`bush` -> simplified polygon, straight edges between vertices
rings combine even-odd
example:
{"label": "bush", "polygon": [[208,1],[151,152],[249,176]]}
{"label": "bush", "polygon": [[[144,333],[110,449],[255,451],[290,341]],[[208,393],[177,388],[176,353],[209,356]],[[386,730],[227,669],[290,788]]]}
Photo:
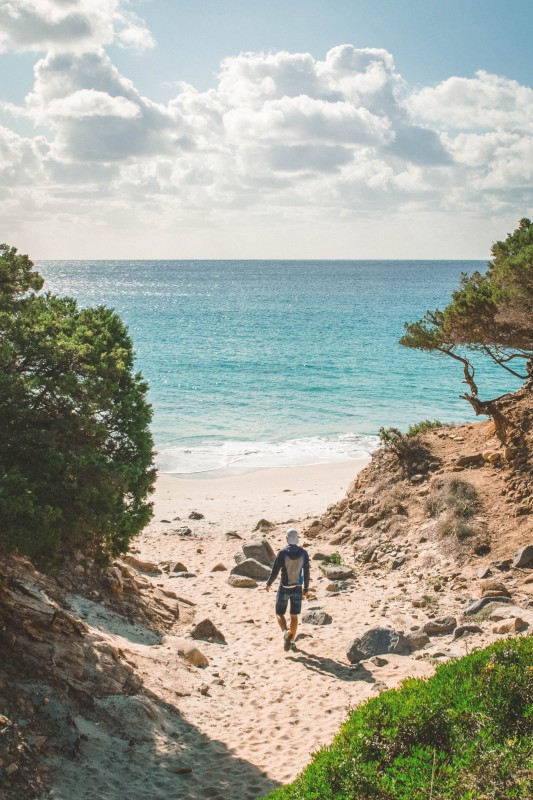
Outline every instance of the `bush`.
{"label": "bush", "polygon": [[406,436],[409,437],[416,436],[427,431],[444,427],[444,425],[441,421],[437,420],[424,420],[410,426],[406,432]]}
{"label": "bush", "polygon": [[483,650],[475,651],[463,659],[441,665],[431,679],[407,679],[399,689],[387,691],[353,711],[332,743],[314,754],[313,761],[293,783],[268,795],[269,800],[448,800],[503,800],[532,798],[531,761],[533,754],[533,638],[525,637],[499,641]]}
{"label": "bush", "polygon": [[450,478],[434,482],[433,491],[427,502],[427,509],[431,516],[438,517],[436,529],[441,536],[446,538],[451,537],[461,541],[474,535],[476,531],[470,521],[479,509],[479,499],[475,487],[463,479],[455,478]]}
{"label": "bush", "polygon": [[27,257],[18,255],[15,248],[0,246],[0,549],[30,556],[41,563],[50,562],[76,548],[105,559],[126,549],[129,541],[151,518],[151,504],[145,501],[153,485],[152,442],[149,426],[152,411],[146,400],[147,387],[140,374],[133,372],[133,345],[120,318],[106,307],[79,309],[74,299],[38,293],[44,283]]}

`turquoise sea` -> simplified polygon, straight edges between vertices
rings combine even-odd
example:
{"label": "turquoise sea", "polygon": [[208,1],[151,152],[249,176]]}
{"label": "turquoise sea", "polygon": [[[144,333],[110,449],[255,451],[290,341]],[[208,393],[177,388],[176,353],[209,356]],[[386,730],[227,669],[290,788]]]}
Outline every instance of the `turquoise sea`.
{"label": "turquoise sea", "polygon": [[[458,397],[464,389],[460,365],[445,358],[399,347],[404,322],[420,318],[425,310],[444,306],[462,273],[485,269],[485,262],[460,261],[109,261],[45,261],[36,265],[45,278],[47,290],[75,297],[81,305],[105,304],[115,309],[127,323],[136,349],[138,368],[149,382],[158,465],[162,471],[199,476],[269,466],[312,464],[359,457],[376,447],[378,427],[393,425],[404,429],[410,424],[426,418],[457,422],[474,418],[467,403]],[[498,394],[518,385],[496,368],[480,363],[476,375],[482,397]]]}

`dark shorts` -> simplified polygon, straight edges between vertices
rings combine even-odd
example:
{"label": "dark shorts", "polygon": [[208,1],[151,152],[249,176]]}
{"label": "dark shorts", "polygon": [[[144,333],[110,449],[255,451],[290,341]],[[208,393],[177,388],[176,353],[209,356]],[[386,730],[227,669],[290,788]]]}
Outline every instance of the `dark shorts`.
{"label": "dark shorts", "polygon": [[290,588],[286,588],[280,585],[276,598],[276,614],[279,616],[285,614],[289,600],[290,602],[290,615],[297,615],[301,613],[302,599],[302,588],[301,586]]}

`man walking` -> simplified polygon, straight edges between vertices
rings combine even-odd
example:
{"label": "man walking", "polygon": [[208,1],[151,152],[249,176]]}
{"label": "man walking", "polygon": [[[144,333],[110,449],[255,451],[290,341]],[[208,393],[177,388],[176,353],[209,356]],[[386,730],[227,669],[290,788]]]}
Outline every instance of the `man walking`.
{"label": "man walking", "polygon": [[[268,592],[281,570],[281,580],[277,594],[275,607],[278,623],[283,632],[284,640],[284,650],[289,651],[295,640],[298,623],[298,616],[301,612],[302,596],[308,596],[310,574],[309,557],[307,551],[298,545],[299,537],[298,531],[290,528],[287,532],[287,546],[278,552],[265,588]],[[290,602],[290,626],[288,626],[285,613]]]}

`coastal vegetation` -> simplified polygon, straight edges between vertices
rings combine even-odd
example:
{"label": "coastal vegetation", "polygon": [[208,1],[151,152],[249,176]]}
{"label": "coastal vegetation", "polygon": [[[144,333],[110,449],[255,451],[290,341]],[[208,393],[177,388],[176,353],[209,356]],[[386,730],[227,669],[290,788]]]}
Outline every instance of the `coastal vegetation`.
{"label": "coastal vegetation", "polygon": [[130,539],[144,527],[152,515],[148,498],[155,476],[152,464],[151,409],[146,399],[147,385],[134,369],[132,342],[120,317],[107,307],[79,308],[74,299],[42,292],[43,280],[28,257],[5,245],[0,245],[0,541],[2,552],[15,552],[49,564],[75,549],[103,559],[126,550]]}
{"label": "coastal vegetation", "polygon": [[524,381],[531,381],[533,377],[533,227],[529,219],[523,217],[516,230],[503,241],[496,241],[491,250],[493,260],[489,262],[485,273],[475,272],[471,275],[462,274],[459,289],[453,292],[451,300],[444,310],[427,311],[419,321],[405,324],[405,332],[399,343],[404,346],[446,355],[462,364],[464,380],[469,390],[462,395],[471,405],[476,413],[493,417],[500,439],[506,443],[508,436],[507,420],[497,402],[502,398],[480,399],[475,376],[474,355],[483,355],[515,378]]}
{"label": "coastal vegetation", "polygon": [[427,800],[448,800],[452,797],[468,800],[499,800],[531,797],[531,766],[533,755],[533,638],[504,639],[439,667],[430,679],[407,679],[399,689],[385,692],[354,710],[332,743],[316,753],[312,762],[292,784],[268,795],[269,800]]}

